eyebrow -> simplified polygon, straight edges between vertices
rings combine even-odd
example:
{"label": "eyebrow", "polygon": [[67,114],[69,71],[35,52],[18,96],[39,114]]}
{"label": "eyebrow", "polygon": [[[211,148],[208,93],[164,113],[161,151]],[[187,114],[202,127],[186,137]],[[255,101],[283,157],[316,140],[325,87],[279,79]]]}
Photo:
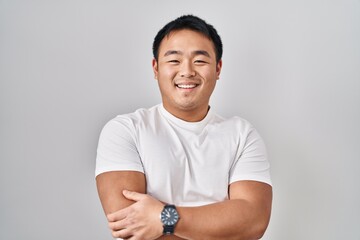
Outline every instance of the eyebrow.
{"label": "eyebrow", "polygon": [[[210,54],[207,51],[203,50],[197,50],[190,53],[193,55],[202,55],[210,58]],[[181,51],[174,50],[170,50],[166,52],[165,52],[164,56],[167,57],[165,56],[174,55],[183,55],[183,52]]]}
{"label": "eyebrow", "polygon": [[184,54],[180,51],[172,50],[167,51],[164,55],[164,56],[175,55],[180,55]]}

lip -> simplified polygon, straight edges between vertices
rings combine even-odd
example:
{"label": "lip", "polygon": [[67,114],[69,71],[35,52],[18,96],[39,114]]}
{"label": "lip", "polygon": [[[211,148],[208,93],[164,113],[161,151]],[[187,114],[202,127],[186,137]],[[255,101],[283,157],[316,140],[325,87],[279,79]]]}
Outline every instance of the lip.
{"label": "lip", "polygon": [[196,81],[179,81],[174,83],[175,86],[182,85],[196,85],[196,86],[200,85],[200,82]]}
{"label": "lip", "polygon": [[[175,84],[175,87],[180,90],[187,91],[191,91],[197,88],[200,85],[197,83],[191,83],[185,82],[187,83],[179,83]],[[183,87],[180,87],[181,86]]]}

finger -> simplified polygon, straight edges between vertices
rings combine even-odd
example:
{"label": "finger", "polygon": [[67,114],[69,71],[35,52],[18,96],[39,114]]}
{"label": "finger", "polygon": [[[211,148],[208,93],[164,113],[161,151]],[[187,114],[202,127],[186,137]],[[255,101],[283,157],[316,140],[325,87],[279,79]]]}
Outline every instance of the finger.
{"label": "finger", "polygon": [[123,230],[116,231],[112,231],[112,236],[115,238],[130,239],[132,236],[132,234],[130,230],[128,229],[121,229]]}
{"label": "finger", "polygon": [[120,221],[110,222],[108,223],[108,227],[113,231],[117,231],[127,228],[128,224],[127,226],[125,219]]}
{"label": "finger", "polygon": [[127,209],[130,207],[126,207],[128,208],[125,208],[121,210],[111,213],[106,216],[108,221],[108,222],[112,222],[119,221],[125,218],[126,218],[127,215],[129,210]]}
{"label": "finger", "polygon": [[143,199],[146,195],[147,194],[143,194],[136,192],[127,190],[123,190],[123,194],[127,199],[135,201],[139,201]]}

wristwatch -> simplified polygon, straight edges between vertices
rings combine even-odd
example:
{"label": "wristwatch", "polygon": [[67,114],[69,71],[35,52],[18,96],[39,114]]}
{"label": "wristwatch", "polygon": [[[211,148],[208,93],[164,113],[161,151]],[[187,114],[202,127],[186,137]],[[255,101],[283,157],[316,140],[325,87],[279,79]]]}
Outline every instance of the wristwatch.
{"label": "wristwatch", "polygon": [[174,232],[175,225],[176,225],[179,219],[179,215],[177,211],[175,206],[173,205],[166,204],[163,209],[160,216],[161,221],[163,224],[163,234],[170,235],[172,235]]}

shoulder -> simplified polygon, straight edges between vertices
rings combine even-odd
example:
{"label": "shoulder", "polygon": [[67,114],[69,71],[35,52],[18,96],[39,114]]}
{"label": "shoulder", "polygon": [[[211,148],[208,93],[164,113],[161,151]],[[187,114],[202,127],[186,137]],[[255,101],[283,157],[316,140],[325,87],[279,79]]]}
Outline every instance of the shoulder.
{"label": "shoulder", "polygon": [[105,127],[109,125],[112,127],[121,126],[127,126],[129,127],[140,123],[146,121],[144,122],[150,121],[155,118],[156,115],[158,115],[158,105],[155,106],[148,109],[144,108],[137,109],[136,111],[129,113],[118,115],[106,123]]}
{"label": "shoulder", "polygon": [[135,111],[131,113],[129,113],[118,115],[106,123],[102,130],[102,135],[112,134],[121,135],[126,135],[128,134],[133,135],[138,127],[142,125],[147,125],[155,119],[158,114],[158,105],[155,106],[148,109],[142,108]]}
{"label": "shoulder", "polygon": [[243,118],[238,116],[234,116],[227,118],[225,118],[215,113],[213,119],[212,123],[213,125],[217,125],[223,130],[227,130],[232,132],[236,134],[245,134],[250,132],[254,130],[254,126],[247,120]]}

